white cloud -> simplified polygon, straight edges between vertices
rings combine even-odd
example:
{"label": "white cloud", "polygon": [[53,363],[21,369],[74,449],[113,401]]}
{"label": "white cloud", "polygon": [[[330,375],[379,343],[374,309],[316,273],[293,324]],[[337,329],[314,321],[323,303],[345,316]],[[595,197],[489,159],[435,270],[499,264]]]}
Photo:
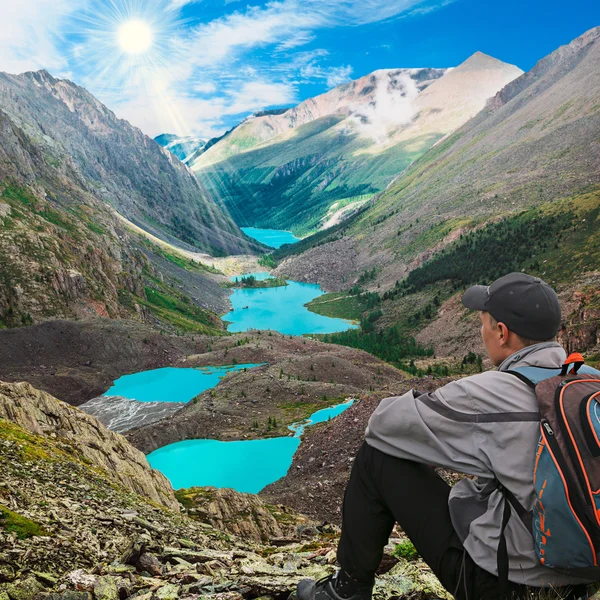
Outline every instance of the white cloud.
{"label": "white cloud", "polygon": [[416,82],[406,72],[393,75],[385,73],[379,77],[372,102],[367,105],[362,105],[351,109],[352,118],[359,131],[364,135],[372,137],[377,143],[382,143],[387,140],[391,129],[396,127],[410,125],[417,113],[415,102],[419,92]]}
{"label": "white cloud", "polygon": [[318,79],[326,81],[328,87],[331,88],[335,87],[350,80],[353,69],[350,65],[328,68],[323,67],[317,64],[312,60],[300,68],[300,75],[304,81],[318,80]]}
{"label": "white cloud", "polygon": [[[353,26],[409,14],[431,0],[273,0],[262,6],[246,7],[223,0],[224,16],[195,27],[179,20],[180,8],[206,0],[34,0],[0,0],[2,23],[0,30],[0,70],[15,72],[44,67],[60,77],[68,73],[73,80],[85,86],[118,114],[152,135],[165,131],[206,136],[223,132],[228,116],[296,102],[298,84],[321,81],[332,87],[349,80],[352,74],[351,65],[332,65],[326,50],[317,48],[302,52],[302,47],[314,41],[319,31],[338,26]],[[114,27],[137,7],[144,11],[157,33],[156,51],[143,65],[124,59],[114,43]],[[445,3],[452,0],[432,0]]]}
{"label": "white cloud", "polygon": [[212,82],[201,82],[192,85],[192,91],[202,94],[209,94],[213,93],[217,91],[217,86]]}
{"label": "white cloud", "polygon": [[237,50],[246,50],[257,47],[263,47],[289,39],[303,31],[319,26],[318,16],[304,13],[298,10],[294,1],[273,3],[264,8],[251,8],[245,13],[237,12],[196,28],[190,41],[190,60],[197,66],[214,65],[227,59]]}
{"label": "white cloud", "polygon": [[229,98],[232,102],[225,108],[225,114],[238,114],[246,112],[255,112],[270,106],[291,104],[297,101],[294,90],[289,84],[254,81],[245,83],[242,88],[232,93]]}
{"label": "white cloud", "polygon": [[15,73],[44,68],[60,75],[68,67],[67,58],[59,48],[61,41],[55,32],[60,31],[62,23],[81,5],[75,0],[0,0],[1,25],[0,30],[0,70]]}
{"label": "white cloud", "polygon": [[327,85],[331,88],[346,82],[350,80],[353,69],[351,65],[347,65],[331,69],[327,74],[326,79]]}

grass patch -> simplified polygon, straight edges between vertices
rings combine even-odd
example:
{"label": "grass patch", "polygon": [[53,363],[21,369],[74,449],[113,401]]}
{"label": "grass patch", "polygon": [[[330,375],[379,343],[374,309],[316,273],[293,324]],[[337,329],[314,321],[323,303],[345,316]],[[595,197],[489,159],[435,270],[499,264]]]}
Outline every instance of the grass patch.
{"label": "grass patch", "polygon": [[248,288],[252,289],[257,288],[266,288],[283,287],[288,285],[287,280],[283,277],[271,277],[262,280],[257,278],[252,275],[247,276],[242,276],[240,279],[236,277],[236,281],[226,283],[224,287],[233,288]]}
{"label": "grass patch", "polygon": [[16,443],[18,447],[21,459],[24,461],[50,460],[51,458],[43,439],[39,437],[29,433],[17,425],[4,419],[0,419],[0,439]]}
{"label": "grass patch", "polygon": [[52,224],[62,228],[70,232],[74,232],[76,229],[73,224],[69,221],[65,220],[59,213],[49,208],[46,208],[36,214],[40,216],[45,220]]}
{"label": "grass patch", "polygon": [[23,188],[13,185],[9,185],[2,190],[0,197],[6,200],[22,204],[29,207],[33,207],[39,200],[29,192]]}
{"label": "grass patch", "polygon": [[359,320],[366,307],[360,296],[356,295],[351,295],[346,292],[336,292],[334,293],[328,293],[318,297],[305,305],[307,309],[314,313],[333,318],[340,318],[354,320]]}
{"label": "grass patch", "polygon": [[16,534],[17,538],[22,540],[37,536],[45,536],[50,535],[40,525],[5,507],[0,504],[0,527],[8,533],[12,533]]}
{"label": "grass patch", "polygon": [[152,287],[145,286],[147,301],[138,297],[137,301],[147,307],[161,319],[169,323],[176,328],[185,332],[192,332],[219,335],[223,335],[223,330],[219,328],[219,320],[214,314],[193,304],[186,296],[177,297],[173,293],[156,289]]}
{"label": "grass patch", "polygon": [[87,223],[88,228],[93,232],[99,235],[106,235],[107,231],[102,227],[92,222],[88,222],[90,223]]}
{"label": "grass patch", "polygon": [[411,541],[407,539],[397,544],[392,553],[395,557],[406,560],[411,561],[417,560],[420,557],[415,547]]}

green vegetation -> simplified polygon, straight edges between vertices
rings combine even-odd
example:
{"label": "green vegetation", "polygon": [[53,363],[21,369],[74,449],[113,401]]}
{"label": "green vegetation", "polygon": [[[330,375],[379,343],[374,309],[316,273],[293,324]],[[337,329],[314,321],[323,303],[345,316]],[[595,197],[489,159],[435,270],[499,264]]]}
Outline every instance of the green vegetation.
{"label": "green vegetation", "polygon": [[350,330],[342,332],[317,336],[323,341],[347,346],[367,351],[377,357],[401,368],[405,366],[403,360],[409,357],[424,357],[433,355],[433,349],[424,347],[417,343],[414,338],[401,332],[395,326],[376,331]]}
{"label": "green vegetation", "polygon": [[273,269],[277,267],[277,262],[273,256],[272,254],[265,254],[258,259],[258,264],[269,269]]}
{"label": "green vegetation", "polygon": [[182,254],[175,251],[171,251],[140,236],[139,238],[140,244],[154,254],[162,257],[181,268],[191,272],[197,272],[219,274],[223,274],[219,270],[212,266],[206,265],[202,263],[186,257]]}
{"label": "green vegetation", "polygon": [[[220,155],[208,153],[194,165],[198,177],[211,195],[217,198],[234,214],[239,215],[238,223],[280,229],[291,229],[294,234],[302,236],[317,230],[326,216],[331,214],[338,208],[367,199],[384,188],[400,172],[437,142],[441,136],[437,134],[425,135],[395,144],[377,153],[368,153],[373,142],[359,135],[339,135],[335,127],[344,119],[339,114],[318,119],[294,129],[294,136],[274,139],[270,142],[259,144],[241,128],[220,143]],[[233,143],[247,151],[237,154],[228,151]],[[213,164],[206,164],[210,158],[219,160]]]}
{"label": "green vegetation", "polygon": [[334,318],[344,318],[359,321],[365,308],[360,296],[352,295],[346,292],[339,292],[325,294],[316,298],[305,305],[308,310],[321,315]]}
{"label": "green vegetation", "polygon": [[234,282],[228,282],[225,287],[244,288],[270,288],[287,286],[288,284],[284,277],[276,277],[278,278],[271,277],[262,280],[257,278],[252,275],[247,276],[243,276],[240,278],[236,278]]}
{"label": "green vegetation", "polygon": [[27,539],[36,536],[45,536],[50,535],[40,525],[5,507],[0,504],[0,528],[9,533],[14,533],[19,540]]}
{"label": "green vegetation", "polygon": [[406,560],[411,561],[417,560],[420,557],[414,545],[410,540],[406,539],[396,545],[392,553],[395,557]]}
{"label": "green vegetation", "polygon": [[95,233],[99,235],[106,235],[107,231],[102,227],[93,222],[89,222],[87,225],[90,230]]}
{"label": "green vegetation", "polygon": [[182,294],[177,294],[165,286],[160,290],[146,285],[145,290],[147,299],[137,298],[137,302],[147,307],[162,320],[170,324],[180,331],[203,333],[217,335],[223,335],[218,318],[212,313],[193,304],[189,298]]}
{"label": "green vegetation", "polygon": [[600,234],[597,223],[600,216],[600,192],[590,194],[524,211],[516,215],[509,216],[464,235],[424,264],[411,272],[405,280],[396,283],[396,287],[382,296],[385,300],[401,295],[411,294],[444,281],[450,281],[454,291],[476,283],[488,284],[497,278],[512,271],[524,271],[543,276],[550,282],[570,279],[574,268],[579,272],[596,269],[600,256]]}

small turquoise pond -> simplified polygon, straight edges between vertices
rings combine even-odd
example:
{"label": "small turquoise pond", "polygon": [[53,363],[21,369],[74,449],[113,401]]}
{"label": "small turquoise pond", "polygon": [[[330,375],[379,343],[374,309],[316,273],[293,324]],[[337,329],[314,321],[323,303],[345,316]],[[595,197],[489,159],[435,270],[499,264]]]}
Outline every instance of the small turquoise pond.
{"label": "small turquoise pond", "polygon": [[295,236],[291,232],[282,230],[264,229],[249,227],[241,227],[241,230],[247,235],[272,248],[279,248],[285,244],[293,244],[301,240]]}
{"label": "small turquoise pond", "polygon": [[[230,323],[226,329],[231,332],[241,332],[253,329],[277,331],[287,335],[321,334],[338,332],[357,327],[352,321],[338,318],[331,318],[311,312],[303,305],[324,294],[319,285],[288,281],[288,285],[272,288],[235,289],[230,298],[233,309],[221,318]],[[255,276],[264,274],[258,272]]]}
{"label": "small turquoise pond", "polygon": [[120,396],[141,402],[188,402],[203,391],[215,387],[227,373],[260,366],[256,364],[239,364],[239,365],[181,368],[169,367],[146,371],[124,376],[116,380],[111,388],[105,392],[104,396]]}
{"label": "small turquoise pond", "polygon": [[160,448],[147,456],[150,465],[164,474],[170,481],[174,489],[198,486],[212,486],[222,488],[232,488],[240,492],[257,493],[266,486],[285,476],[291,465],[294,454],[300,443],[300,436],[306,427],[312,424],[325,421],[340,414],[354,403],[352,400],[342,404],[317,411],[307,421],[290,426],[289,430],[294,431],[295,436],[254,440],[225,442],[207,439],[182,441]]}

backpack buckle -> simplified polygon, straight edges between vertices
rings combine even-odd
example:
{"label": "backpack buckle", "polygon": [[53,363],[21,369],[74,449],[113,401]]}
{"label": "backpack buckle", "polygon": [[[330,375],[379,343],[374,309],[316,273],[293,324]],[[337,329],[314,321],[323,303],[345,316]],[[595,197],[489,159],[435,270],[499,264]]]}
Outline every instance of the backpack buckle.
{"label": "backpack buckle", "polygon": [[[585,364],[585,360],[581,354],[577,352],[574,352],[569,355],[565,361],[562,366],[561,372],[561,376],[565,376],[568,374],[572,375],[576,375],[581,367]],[[573,369],[569,372],[570,365],[573,365]]]}

